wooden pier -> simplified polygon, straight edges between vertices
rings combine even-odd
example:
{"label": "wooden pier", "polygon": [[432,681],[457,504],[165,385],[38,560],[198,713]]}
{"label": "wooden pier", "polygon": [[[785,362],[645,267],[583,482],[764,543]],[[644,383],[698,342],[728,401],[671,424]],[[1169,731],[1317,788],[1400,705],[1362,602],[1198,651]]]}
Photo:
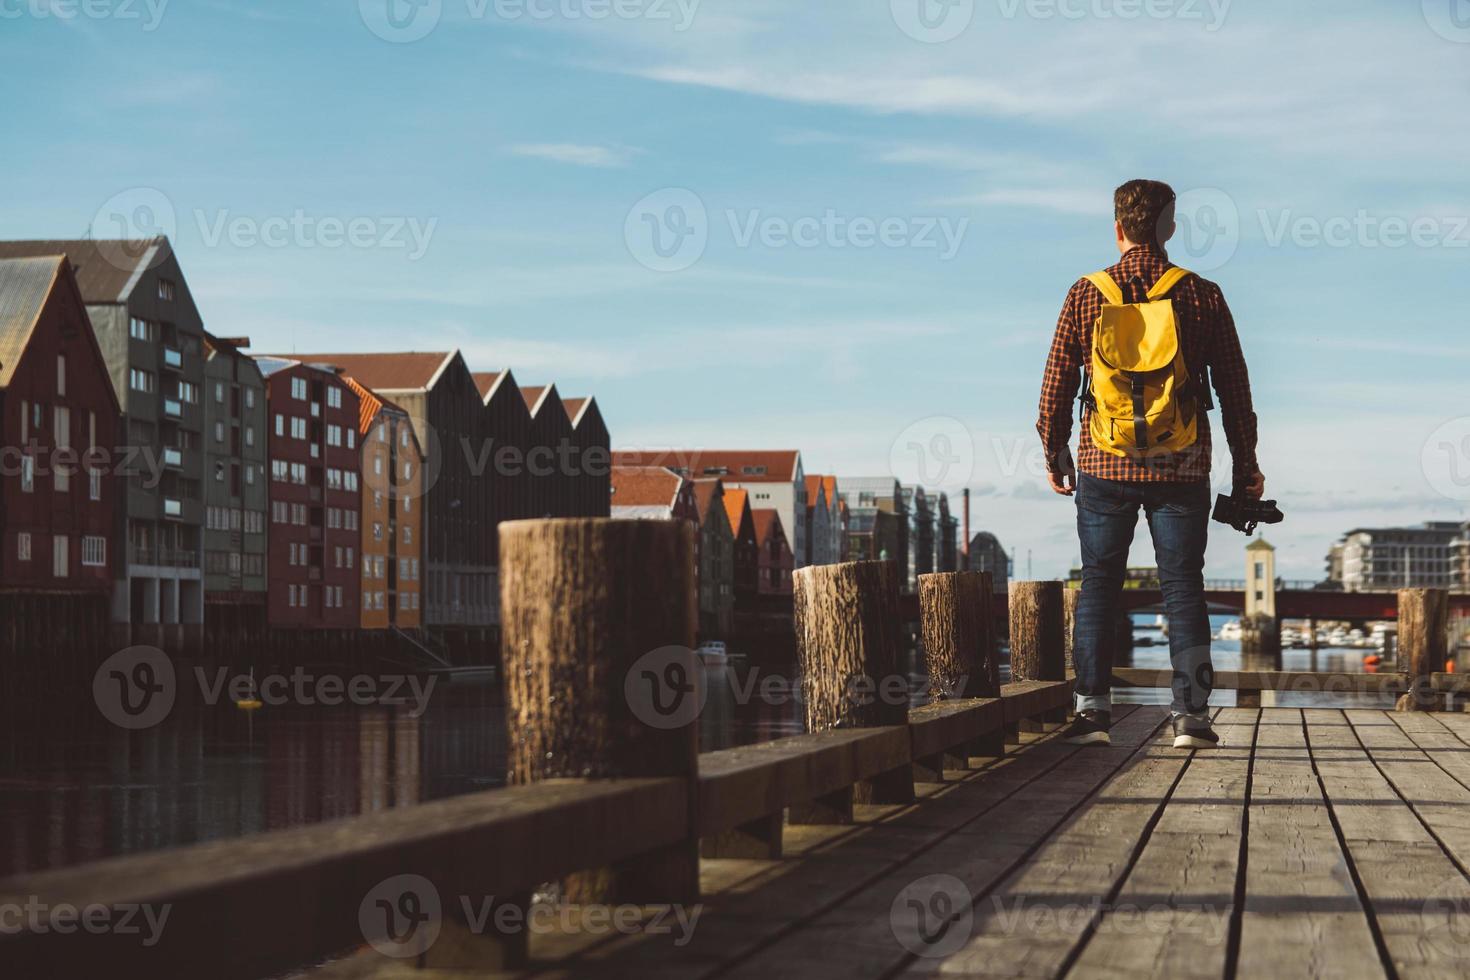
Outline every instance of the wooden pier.
{"label": "wooden pier", "polygon": [[[1250,671],[1218,678],[1248,704],[1216,709],[1220,749],[1174,750],[1164,707],[1118,706],[1111,747],[1073,748],[1055,736],[1070,703],[1065,603],[1058,583],[1027,583],[1012,592],[1013,683],[999,685],[988,578],[977,572],[929,576],[921,593],[925,654],[947,697],[918,708],[881,694],[892,677],[902,613],[889,563],[859,563],[798,571],[796,625],[808,734],[753,746],[699,754],[696,718],[675,699],[640,700],[643,680],[692,694],[692,535],[677,522],[550,521],[501,528],[512,786],[348,820],[47,871],[0,881],[0,909],[50,910],[0,920],[0,960],[14,976],[307,977],[720,977],[881,978],[915,975],[1026,977],[1465,977],[1470,968],[1470,717],[1444,709],[1443,640],[1424,630],[1406,658],[1415,676],[1380,674],[1357,689],[1400,695],[1397,710],[1254,707],[1259,692],[1301,690],[1300,677]],[[138,906],[168,912],[154,943],[105,925]],[[96,910],[101,929],[59,928],[57,909]],[[1167,685],[1169,675],[1132,671],[1120,682]]]}

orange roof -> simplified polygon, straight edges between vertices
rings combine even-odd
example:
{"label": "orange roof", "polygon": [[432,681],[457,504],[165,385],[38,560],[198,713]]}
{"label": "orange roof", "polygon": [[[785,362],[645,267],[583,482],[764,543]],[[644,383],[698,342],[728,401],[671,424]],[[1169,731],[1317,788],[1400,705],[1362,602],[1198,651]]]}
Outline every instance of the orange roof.
{"label": "orange roof", "polygon": [[821,475],[807,474],[804,479],[807,503],[808,508],[814,507],[820,502],[824,502],[825,484],[825,477]]}
{"label": "orange roof", "polygon": [[748,491],[741,489],[726,489],[723,499],[729,521],[734,534],[739,535],[743,517],[747,505]]}
{"label": "orange roof", "polygon": [[709,508],[715,497],[717,491],[722,491],[722,482],[717,478],[691,479],[697,510],[701,524],[706,520]]}
{"label": "orange roof", "polygon": [[583,406],[591,399],[583,397],[565,399],[563,402],[564,407],[569,420],[575,424]]}
{"label": "orange roof", "polygon": [[384,352],[380,353],[325,353],[273,355],[312,364],[330,364],[355,377],[370,388],[381,391],[427,389],[443,367],[456,352]]}
{"label": "orange roof", "polygon": [[472,377],[482,398],[487,398],[498,382],[505,372],[472,372]]}
{"label": "orange roof", "polygon": [[838,499],[837,478],[833,475],[825,475],[822,477],[824,488],[827,494],[827,498],[829,502],[829,508],[831,505],[831,501]]}
{"label": "orange roof", "polygon": [[401,407],[389,400],[381,397],[362,384],[355,378],[349,375],[343,375],[342,380],[359,396],[360,406],[358,430],[360,434],[367,434],[382,408],[402,414],[407,414]]}
{"label": "orange roof", "polygon": [[727,482],[746,483],[771,482],[789,482],[794,481],[800,454],[798,450],[735,450],[669,449],[642,451],[620,451],[614,454],[615,463],[626,465],[657,465],[687,471],[690,476],[722,476]]}
{"label": "orange roof", "polygon": [[756,540],[758,545],[764,547],[773,531],[780,531],[784,535],[779,514],[775,509],[769,508],[752,509]]}
{"label": "orange roof", "polygon": [[520,390],[528,410],[534,413],[542,397],[543,393],[547,390],[547,386],[534,386],[530,387],[524,387]]}
{"label": "orange roof", "polygon": [[674,507],[684,479],[668,469],[660,467],[626,467],[614,466],[611,476],[612,487],[611,506],[647,506]]}

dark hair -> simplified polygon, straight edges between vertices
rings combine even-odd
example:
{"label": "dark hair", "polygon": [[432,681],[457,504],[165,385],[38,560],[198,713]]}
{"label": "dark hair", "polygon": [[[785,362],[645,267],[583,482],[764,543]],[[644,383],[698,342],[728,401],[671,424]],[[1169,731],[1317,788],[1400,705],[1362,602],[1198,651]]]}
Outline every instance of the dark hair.
{"label": "dark hair", "polygon": [[1164,238],[1162,225],[1166,217],[1171,218],[1176,195],[1168,184],[1156,180],[1136,179],[1119,186],[1114,193],[1115,219],[1120,222],[1127,238],[1134,243],[1161,246]]}

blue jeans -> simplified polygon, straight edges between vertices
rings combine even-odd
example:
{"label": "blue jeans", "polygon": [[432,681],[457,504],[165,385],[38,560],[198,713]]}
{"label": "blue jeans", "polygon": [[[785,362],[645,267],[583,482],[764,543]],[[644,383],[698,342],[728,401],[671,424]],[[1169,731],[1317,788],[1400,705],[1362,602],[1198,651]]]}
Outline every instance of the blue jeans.
{"label": "blue jeans", "polygon": [[1118,617],[1122,616],[1121,593],[1139,508],[1143,507],[1152,537],[1169,631],[1173,693],[1172,710],[1177,714],[1204,713],[1213,684],[1208,616],[1202,575],[1210,509],[1210,487],[1207,481],[1184,483],[1119,482],[1079,473],[1075,497],[1082,563],[1082,587],[1076,612],[1074,659],[1079,710],[1109,706]]}

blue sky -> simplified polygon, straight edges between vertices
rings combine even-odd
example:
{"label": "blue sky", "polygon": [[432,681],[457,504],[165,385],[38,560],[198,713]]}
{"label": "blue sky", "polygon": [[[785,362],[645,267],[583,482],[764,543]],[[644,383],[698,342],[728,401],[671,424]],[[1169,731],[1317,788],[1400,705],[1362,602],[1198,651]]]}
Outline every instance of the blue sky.
{"label": "blue sky", "polygon": [[[1470,3],[1234,0],[923,0],[832,0],[392,0],[308,0],[2,0],[0,50],[9,78],[29,80],[0,109],[7,176],[0,188],[4,237],[67,237],[160,227],[171,235],[210,329],[252,336],[258,350],[462,348],[476,368],[512,367],[524,384],[555,380],[564,394],[596,393],[619,446],[799,446],[811,471],[912,476],[920,465],[943,488],[974,487],[974,525],[995,531],[1039,577],[1063,574],[1076,558],[1071,504],[1045,491],[1032,426],[1045,347],[1069,283],[1111,262],[1110,188],[1135,175],[1167,179],[1181,191],[1193,233],[1172,254],[1221,283],[1235,311],[1254,379],[1269,495],[1280,497],[1291,520],[1271,533],[1288,577],[1317,576],[1329,541],[1350,526],[1465,517],[1470,462],[1464,286],[1469,269]],[[1222,527],[1212,540],[1208,575],[1240,577],[1242,539]],[[1152,560],[1142,531],[1133,560]]]}

